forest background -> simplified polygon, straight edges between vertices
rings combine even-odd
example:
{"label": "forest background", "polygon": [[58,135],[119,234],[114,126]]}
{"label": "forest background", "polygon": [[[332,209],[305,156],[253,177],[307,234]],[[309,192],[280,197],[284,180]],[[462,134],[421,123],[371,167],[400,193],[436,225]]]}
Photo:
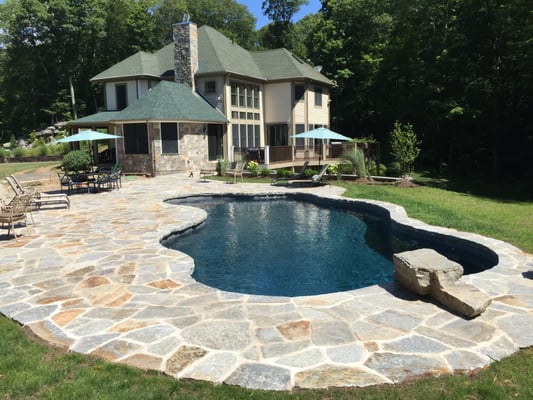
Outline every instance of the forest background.
{"label": "forest background", "polygon": [[445,169],[466,176],[498,178],[533,178],[533,123],[530,109],[533,93],[533,11],[529,0],[322,0],[322,10],[293,23],[293,16],[305,0],[263,1],[263,10],[272,22],[256,31],[256,19],[245,6],[233,0],[5,0],[0,7],[0,143],[8,142],[55,123],[91,114],[103,108],[102,86],[90,83],[91,77],[140,50],[152,52],[172,41],[172,23],[181,21],[185,12],[199,26],[206,24],[218,30],[245,48],[251,50],[285,47],[303,60],[321,68],[322,73],[336,82],[331,105],[331,128],[347,136],[374,139],[381,142],[386,157],[390,134],[395,121],[412,124],[422,149],[417,168]]}

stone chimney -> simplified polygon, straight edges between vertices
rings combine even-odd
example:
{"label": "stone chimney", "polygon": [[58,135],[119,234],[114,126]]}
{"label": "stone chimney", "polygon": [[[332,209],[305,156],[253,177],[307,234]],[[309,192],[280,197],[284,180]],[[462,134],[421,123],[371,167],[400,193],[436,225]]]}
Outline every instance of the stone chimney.
{"label": "stone chimney", "polygon": [[174,49],[174,59],[175,81],[190,86],[193,91],[195,90],[194,77],[198,69],[198,48],[197,25],[189,21],[189,17],[186,13],[182,22],[173,25]]}

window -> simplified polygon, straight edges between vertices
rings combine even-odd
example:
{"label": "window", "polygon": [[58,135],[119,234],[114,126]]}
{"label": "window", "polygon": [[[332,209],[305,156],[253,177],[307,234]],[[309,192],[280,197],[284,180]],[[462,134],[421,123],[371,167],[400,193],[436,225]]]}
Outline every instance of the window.
{"label": "window", "polygon": [[242,107],[246,107],[245,100],[245,86],[243,85],[239,85],[238,89],[239,91],[239,106]]}
{"label": "window", "polygon": [[126,154],[148,154],[148,138],[147,123],[139,123],[137,124],[124,124],[124,145]]}
{"label": "window", "polygon": [[258,147],[260,144],[260,125],[254,125],[240,124],[242,125],[232,124],[232,143],[234,147],[241,148]]}
{"label": "window", "polygon": [[216,81],[206,81],[205,84],[205,93],[208,94],[212,94],[216,93]]}
{"label": "window", "polygon": [[[297,149],[302,150],[305,148],[305,139],[303,138],[296,138],[295,140],[295,144]],[[296,124],[295,127],[295,134],[297,134],[305,132],[305,125],[303,124]]]}
{"label": "window", "polygon": [[259,89],[258,87],[254,87],[253,90],[253,94],[254,108],[259,109]]}
{"label": "window", "polygon": [[302,85],[295,85],[294,90],[294,94],[295,102],[303,101],[304,100],[305,90],[304,86]]}
{"label": "window", "polygon": [[246,112],[240,112],[240,119],[241,119],[245,120],[246,118]]}
{"label": "window", "polygon": [[231,105],[233,106],[237,106],[237,85],[233,83],[232,85],[231,83]]}
{"label": "window", "polygon": [[253,108],[253,98],[252,93],[253,95],[253,90],[251,87],[247,87],[246,94],[247,92],[247,108]]}
{"label": "window", "polygon": [[210,161],[214,161],[220,158],[224,158],[223,139],[223,130],[221,125],[217,125],[210,124],[208,127],[208,158]]}
{"label": "window", "polygon": [[178,131],[178,123],[161,123],[161,152],[164,154],[179,154]]}
{"label": "window", "polygon": [[274,146],[288,146],[288,125],[271,125],[268,127],[269,137],[269,145]]}
{"label": "window", "polygon": [[238,119],[239,117],[239,112],[237,111],[233,111],[231,112],[232,118],[233,119]]}
{"label": "window", "polygon": [[260,107],[259,90],[259,86],[239,84],[235,83],[231,83],[231,105],[233,106],[252,109],[252,108],[259,109]]}
{"label": "window", "polygon": [[318,87],[315,87],[315,106],[322,106],[322,88]]}
{"label": "window", "polygon": [[123,110],[127,105],[127,88],[126,84],[117,84],[115,87],[116,98],[116,102],[117,110]]}

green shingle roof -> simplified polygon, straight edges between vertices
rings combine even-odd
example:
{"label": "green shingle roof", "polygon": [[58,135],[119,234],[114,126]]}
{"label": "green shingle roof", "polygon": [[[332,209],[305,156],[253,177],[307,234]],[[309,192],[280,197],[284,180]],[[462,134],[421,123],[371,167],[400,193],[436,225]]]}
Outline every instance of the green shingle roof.
{"label": "green shingle roof", "polygon": [[221,123],[228,122],[226,118],[222,113],[212,106],[198,94],[192,92],[188,86],[174,82],[162,81],[141,97],[122,111],[116,113],[112,121],[117,122],[138,120],[175,121],[191,121]]}
{"label": "green shingle roof", "polygon": [[[333,85],[333,82],[285,49],[281,49],[252,52],[244,49],[222,34],[209,26],[204,25],[198,29],[199,67],[197,74],[229,73],[265,81],[271,81],[293,79],[309,79],[329,85]],[[139,52],[133,55],[95,76],[90,81],[104,81],[138,77],[148,77],[161,78],[172,77],[174,73],[174,45],[170,44],[154,53]]]}
{"label": "green shingle roof", "polygon": [[111,122],[118,113],[118,111],[106,111],[104,112],[100,112],[84,117],[71,121],[69,121],[67,125],[85,125],[92,126],[101,125],[105,125]]}

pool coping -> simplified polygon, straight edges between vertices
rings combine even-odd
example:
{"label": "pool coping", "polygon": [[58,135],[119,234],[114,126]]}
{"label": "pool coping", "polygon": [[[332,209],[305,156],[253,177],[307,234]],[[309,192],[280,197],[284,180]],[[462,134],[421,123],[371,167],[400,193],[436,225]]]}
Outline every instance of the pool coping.
{"label": "pool coping", "polygon": [[[533,333],[528,329],[533,322],[533,257],[507,243],[479,235],[431,226],[408,217],[403,208],[389,203],[343,198],[340,187],[330,186],[297,189],[257,184],[229,184],[213,181],[205,182],[178,175],[127,182],[121,190],[93,195],[71,195],[71,210],[42,210],[35,213],[34,235],[18,240],[0,240],[0,312],[26,326],[48,342],[71,350],[146,369],[158,370],[177,378],[189,378],[267,390],[290,390],[294,388],[321,388],[333,386],[361,386],[400,382],[415,376],[445,374],[482,368],[533,343]],[[198,283],[190,276],[194,261],[186,255],[163,247],[159,241],[173,231],[183,229],[205,218],[205,212],[194,207],[165,204],[164,200],[193,194],[280,194],[297,192],[344,201],[356,201],[383,207],[397,224],[477,242],[495,251],[499,257],[499,263],[488,271],[462,277],[463,281],[477,286],[491,297],[493,304],[477,319],[465,319],[448,311],[431,300],[413,295],[394,283],[337,293],[293,298],[255,296],[223,292]]]}

